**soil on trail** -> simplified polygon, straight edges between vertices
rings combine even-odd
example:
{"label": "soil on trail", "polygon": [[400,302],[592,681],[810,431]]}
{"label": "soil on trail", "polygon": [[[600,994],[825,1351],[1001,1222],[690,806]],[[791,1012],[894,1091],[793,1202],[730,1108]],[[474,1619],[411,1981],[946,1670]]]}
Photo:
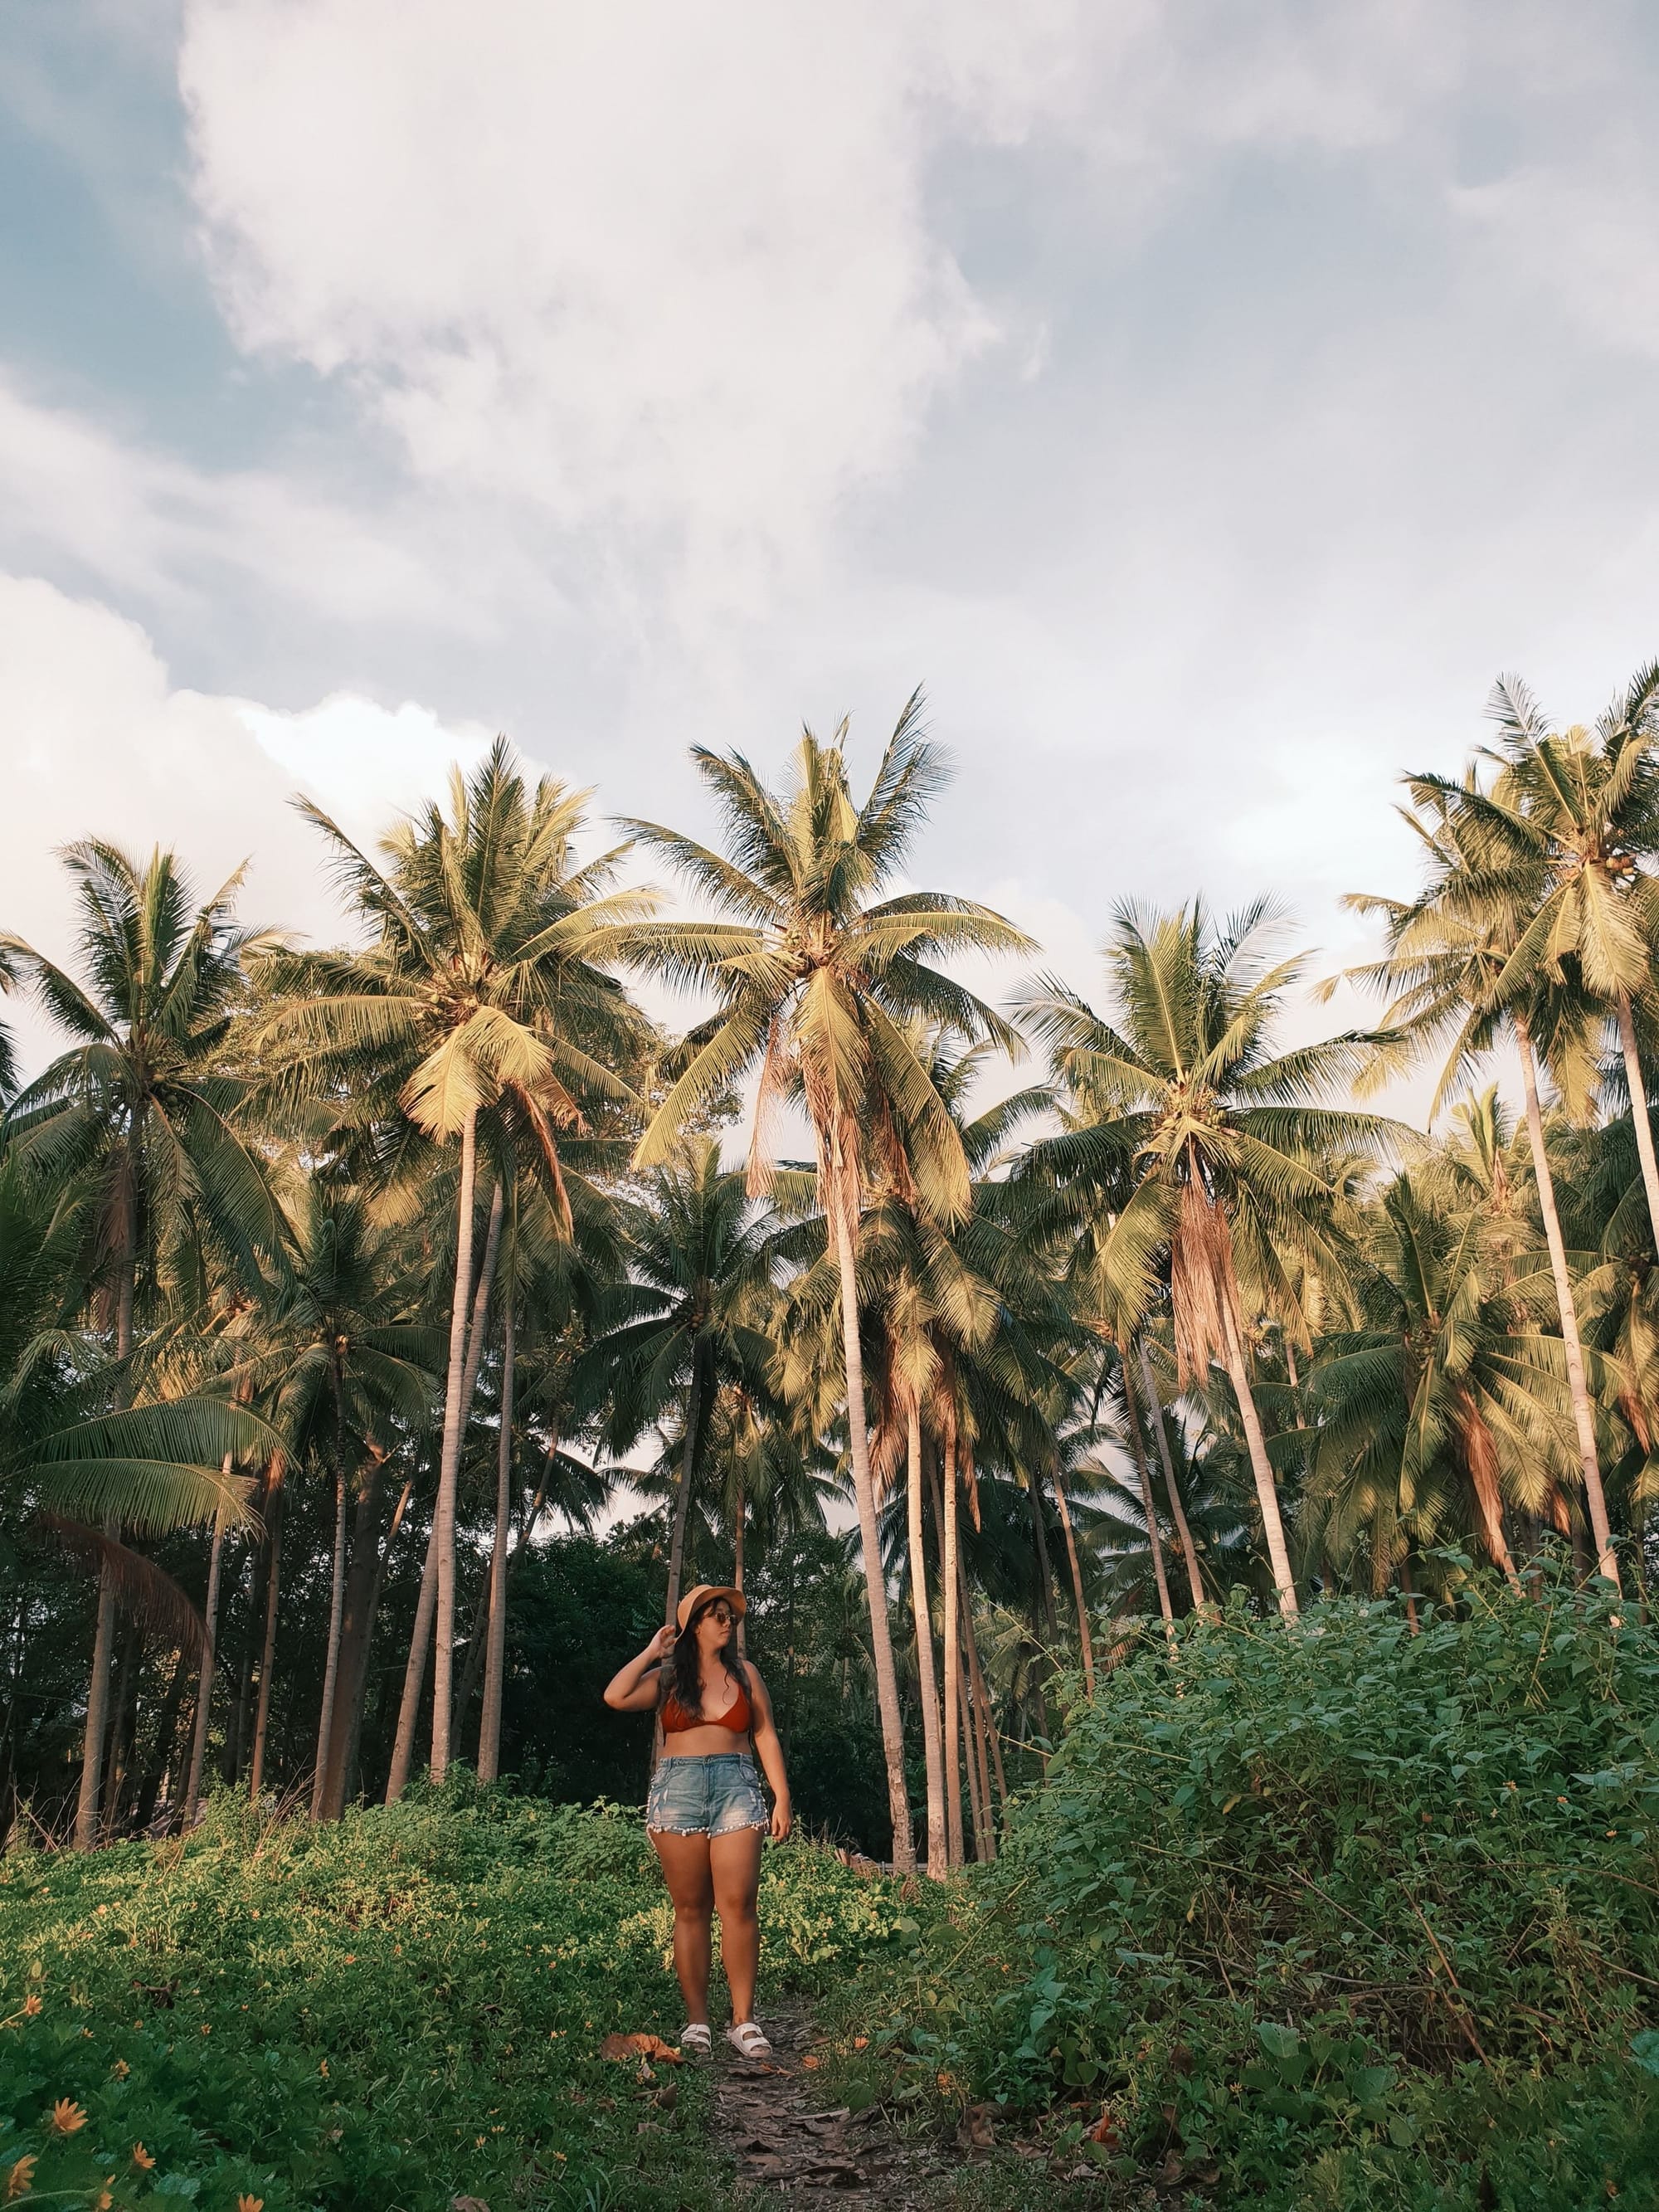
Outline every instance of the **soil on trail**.
{"label": "soil on trail", "polygon": [[945,2169],[934,2144],[900,2139],[878,2106],[854,2115],[847,2107],[829,2106],[815,2071],[803,2063],[817,2038],[810,2016],[802,2008],[768,2009],[764,2024],[774,2053],[769,2061],[744,2061],[716,2031],[715,2138],[737,2163],[737,2201],[765,2203],[764,2191],[789,2204],[828,2200],[880,2212],[916,2212],[939,2199],[929,2185]]}

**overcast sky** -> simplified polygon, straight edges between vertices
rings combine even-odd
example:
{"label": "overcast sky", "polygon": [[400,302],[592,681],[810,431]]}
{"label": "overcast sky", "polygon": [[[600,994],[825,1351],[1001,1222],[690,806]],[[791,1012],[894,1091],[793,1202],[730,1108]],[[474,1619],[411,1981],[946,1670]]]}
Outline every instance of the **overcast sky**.
{"label": "overcast sky", "polygon": [[1390,786],[1403,767],[1462,763],[1495,674],[1520,669],[1562,720],[1588,718],[1659,643],[1654,380],[1659,360],[1659,155],[1651,127],[1659,16],[1636,3],[1143,0],[842,0],[832,9],[731,0],[8,0],[0,31],[0,920],[62,950],[66,908],[52,847],[84,833],[177,845],[204,885],[250,854],[249,918],[332,927],[309,836],[283,804],[300,782],[365,834],[497,731],[612,809],[706,826],[684,755],[696,739],[780,763],[799,723],[853,719],[855,776],[919,680],[958,769],[917,866],[920,879],[988,897],[1034,929],[1081,983],[1115,900],[1279,896],[1328,965],[1360,950],[1338,895],[1412,882]]}

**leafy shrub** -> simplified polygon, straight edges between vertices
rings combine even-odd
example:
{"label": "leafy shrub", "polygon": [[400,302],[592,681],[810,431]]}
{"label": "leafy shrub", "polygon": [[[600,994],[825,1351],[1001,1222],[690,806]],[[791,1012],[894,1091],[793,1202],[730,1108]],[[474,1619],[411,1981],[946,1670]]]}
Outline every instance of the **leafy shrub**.
{"label": "leafy shrub", "polygon": [[[994,1874],[916,1912],[910,1963],[884,2039],[896,2073],[1032,2110],[1058,2103],[1085,2154],[1169,2166],[1233,2199],[1309,2208],[1504,2206],[1571,2212],[1623,2189],[1626,2202],[1659,2203],[1659,2038],[1652,2038],[1659,1962],[1659,1650],[1631,1607],[1553,1587],[1539,1601],[1477,1591],[1459,1616],[1432,1619],[1417,1636],[1393,1604],[1327,1603],[1290,1627],[1239,1611],[1184,1626],[1176,1655],[1152,1636],[1073,1711],[1045,1786],[1023,1805]],[[1103,2149],[1083,2138],[1103,2112]]]}

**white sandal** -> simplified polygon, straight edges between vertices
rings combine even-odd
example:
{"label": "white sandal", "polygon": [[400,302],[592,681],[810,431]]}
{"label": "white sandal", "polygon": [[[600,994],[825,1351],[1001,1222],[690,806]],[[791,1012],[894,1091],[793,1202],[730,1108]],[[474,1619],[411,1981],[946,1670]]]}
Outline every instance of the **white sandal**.
{"label": "white sandal", "polygon": [[772,2055],[772,2047],[756,2021],[748,2021],[730,2026],[726,2032],[726,2039],[744,2059],[757,2060],[769,2058]]}
{"label": "white sandal", "polygon": [[705,2023],[688,2023],[682,2029],[679,2039],[680,2049],[689,2056],[696,2058],[712,2057],[712,2036],[709,2026]]}

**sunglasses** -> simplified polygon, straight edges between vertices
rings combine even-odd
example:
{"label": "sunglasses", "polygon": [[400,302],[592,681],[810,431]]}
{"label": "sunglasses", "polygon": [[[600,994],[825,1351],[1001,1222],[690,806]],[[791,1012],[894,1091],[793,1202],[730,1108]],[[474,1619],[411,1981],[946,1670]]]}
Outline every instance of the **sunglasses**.
{"label": "sunglasses", "polygon": [[737,1618],[729,1605],[720,1602],[708,1607],[705,1615],[700,1617],[712,1618],[718,1625],[730,1626]]}

